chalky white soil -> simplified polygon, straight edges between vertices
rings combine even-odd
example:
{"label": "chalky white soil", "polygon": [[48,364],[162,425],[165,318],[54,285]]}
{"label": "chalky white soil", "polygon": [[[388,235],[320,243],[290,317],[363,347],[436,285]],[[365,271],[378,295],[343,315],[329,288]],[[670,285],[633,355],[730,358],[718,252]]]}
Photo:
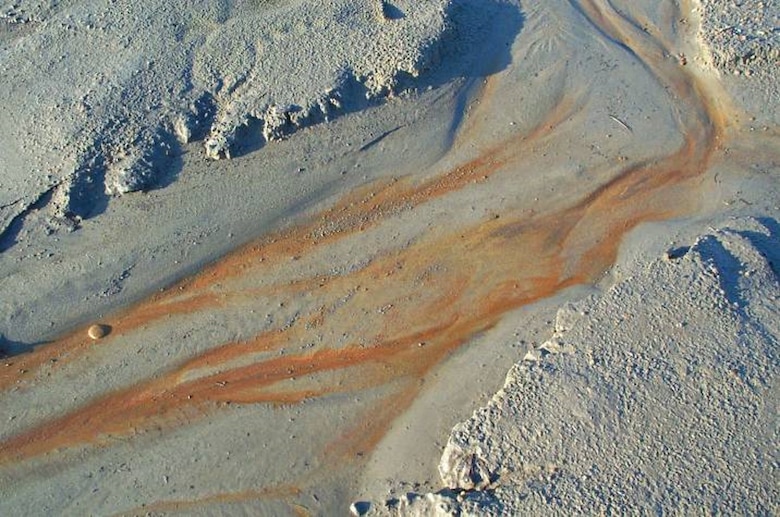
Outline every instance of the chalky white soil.
{"label": "chalky white soil", "polygon": [[438,467],[446,490],[425,495],[406,494],[388,504],[393,511],[377,509],[373,514],[446,515],[536,515],[548,513],[583,514],[606,512],[650,513],[658,510],[693,513],[703,510],[716,513],[763,515],[778,512],[776,445],[779,435],[777,382],[780,291],[780,228],[774,219],[736,218],[724,220],[697,237],[688,227],[668,250],[649,261],[635,257],[613,268],[613,284],[604,292],[559,308],[550,339],[531,349],[509,372],[504,385],[483,408],[453,429]]}
{"label": "chalky white soil", "polygon": [[253,1],[181,2],[96,0],[72,2],[20,2],[1,7],[0,88],[9,94],[0,108],[0,158],[4,172],[0,185],[0,233],[37,203],[51,204],[52,218],[66,219],[58,223],[71,226],[95,212],[104,196],[113,196],[168,183],[181,145],[193,140],[205,140],[206,155],[216,159],[237,152],[237,132],[250,125],[257,129],[257,144],[283,137],[301,127],[328,120],[390,94],[438,60],[449,1],[383,3],[350,1]]}

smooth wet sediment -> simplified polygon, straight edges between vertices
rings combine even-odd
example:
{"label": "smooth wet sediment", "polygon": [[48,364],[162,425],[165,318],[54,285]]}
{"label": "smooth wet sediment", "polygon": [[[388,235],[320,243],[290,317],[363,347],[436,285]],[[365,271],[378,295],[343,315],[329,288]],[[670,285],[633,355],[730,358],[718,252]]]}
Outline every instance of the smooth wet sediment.
{"label": "smooth wet sediment", "polygon": [[[493,189],[498,195],[537,148],[554,149],[588,106],[589,95],[561,94],[547,114],[533,128],[489,144],[479,143],[477,156],[421,180],[406,176],[367,184],[295,227],[259,239],[167,290],[101,321],[112,331],[97,342],[89,339],[85,328],[26,354],[10,358],[0,372],[0,387],[20,397],[41,387],[73,382],[103,364],[116,368],[111,352],[131,361],[127,348],[142,347],[149,336],[197,333],[201,341],[197,352],[190,353],[179,343],[169,363],[158,349],[153,376],[120,380],[107,392],[94,382],[82,404],[61,401],[65,410],[54,410],[4,436],[0,448],[0,476],[32,476],[49,465],[67,464],[81,457],[157,433],[161,436],[217,419],[244,406],[265,405],[282,409],[348,396],[365,397],[351,416],[335,426],[338,430],[312,446],[316,459],[300,478],[273,486],[231,491],[167,505],[164,500],[145,500],[150,509],[204,509],[211,504],[266,499],[298,501],[307,487],[345,468],[355,468],[383,437],[394,420],[416,399],[428,376],[461,346],[495,326],[507,313],[575,285],[596,283],[614,261],[623,237],[640,223],[690,215],[699,210],[703,184],[713,161],[726,159],[720,150],[740,128],[727,126],[732,117],[727,99],[713,78],[677,58],[677,49],[690,45],[690,30],[675,15],[673,27],[650,27],[631,18],[631,5],[619,12],[607,1],[587,0],[570,4],[608,46],[620,46],[647,69],[664,90],[677,121],[681,145],[672,153],[635,162],[628,159],[600,165],[594,176],[611,178],[587,192],[572,191],[561,202],[547,206],[510,206],[494,210],[475,223],[457,214],[468,207],[452,205],[451,226],[420,229],[410,240],[386,241],[394,226],[431,206],[479,189]],[[258,320],[243,327],[261,329],[240,339],[203,342],[203,322],[233,321],[249,312]],[[504,99],[492,95],[503,79],[498,74],[479,93],[480,110],[499,110]],[[348,269],[335,268],[332,259],[353,249],[378,249]],[[457,140],[461,146],[486,137],[466,123]]]}

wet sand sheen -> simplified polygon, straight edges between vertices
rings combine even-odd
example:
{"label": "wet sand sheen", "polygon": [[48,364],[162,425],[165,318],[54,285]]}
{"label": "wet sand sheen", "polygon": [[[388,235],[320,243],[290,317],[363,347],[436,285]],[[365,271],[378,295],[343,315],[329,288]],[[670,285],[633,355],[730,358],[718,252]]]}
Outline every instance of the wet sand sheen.
{"label": "wet sand sheen", "polygon": [[[111,347],[117,336],[127,339],[143,327],[152,328],[171,316],[194,314],[237,306],[256,297],[285,299],[308,295],[307,308],[292,325],[263,332],[251,340],[220,344],[158,377],[106,395],[74,411],[8,439],[0,445],[0,464],[16,464],[63,448],[106,445],[110,436],[131,436],[150,428],[186,424],[218,411],[226,404],[294,404],[309,398],[385,386],[389,392],[383,404],[375,406],[359,430],[347,428],[321,454],[345,459],[372,448],[395,418],[416,398],[422,379],[453,351],[477,334],[494,326],[506,312],[549,296],[569,286],[595,281],[614,260],[622,237],[639,223],[683,215],[695,209],[696,190],[725,129],[725,115],[718,93],[669,56],[666,44],[622,17],[606,3],[585,0],[577,5],[600,32],[629,48],[676,96],[684,143],[676,153],[649,162],[627,165],[614,179],[569,206],[538,213],[521,210],[502,212],[499,217],[425,237],[382,255],[363,268],[350,273],[301,278],[290,265],[290,256],[301,257],[372,229],[409,210],[480,182],[504,180],[538,141],[555,138],[557,130],[582,108],[583,99],[564,97],[536,129],[495,145],[473,160],[420,185],[406,178],[367,186],[306,223],[253,244],[203,270],[200,274],[108,320],[113,334],[94,344],[81,331],[13,360],[13,366],[0,370],[0,386],[6,389],[24,383],[41,366],[57,358],[54,368],[75,361],[92,347]],[[329,345],[323,337],[347,334],[355,314],[364,314],[363,335],[342,346]],[[326,342],[312,350],[279,356],[267,354],[289,343]],[[264,498],[262,491],[241,495],[236,498]],[[491,103],[490,88],[484,88],[482,102]],[[286,381],[296,378],[293,390]]]}

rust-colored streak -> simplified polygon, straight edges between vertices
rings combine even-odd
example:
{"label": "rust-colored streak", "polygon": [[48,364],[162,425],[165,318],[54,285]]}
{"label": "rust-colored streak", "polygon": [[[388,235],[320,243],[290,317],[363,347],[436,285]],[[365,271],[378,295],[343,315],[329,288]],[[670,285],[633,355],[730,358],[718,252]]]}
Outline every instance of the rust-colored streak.
{"label": "rust-colored streak", "polygon": [[[441,176],[414,187],[407,181],[394,181],[386,184],[370,186],[346,199],[327,211],[313,223],[307,224],[283,234],[267,238],[262,244],[248,246],[221,262],[210,266],[192,280],[186,280],[163,295],[154,296],[149,302],[140,304],[110,322],[116,336],[128,333],[144,325],[149,325],[162,318],[211,309],[225,303],[234,294],[218,295],[209,292],[213,286],[243,272],[245,277],[266,263],[271,268],[278,258],[305,254],[313,245],[325,245],[328,241],[343,237],[367,227],[404,209],[412,208],[424,202],[464,187],[473,181],[495,171],[507,162],[509,157],[521,151],[523,146],[515,146],[519,142],[529,143],[547,134],[565,119],[569,103],[564,102],[528,137],[517,138],[489,150],[481,156]],[[13,369],[0,370],[0,387],[7,387],[31,375],[31,371],[55,359],[72,359],[92,346],[109,346],[111,341],[105,340],[97,345],[86,339],[84,329],[80,329],[70,336],[17,359]],[[302,286],[311,286],[314,281],[305,281]],[[309,237],[318,234],[318,240]]]}
{"label": "rust-colored streak", "polygon": [[384,435],[386,430],[397,415],[407,408],[416,397],[420,389],[420,383],[409,383],[398,392],[394,393],[382,400],[380,404],[386,410],[379,413],[373,412],[360,420],[358,425],[348,430],[339,437],[324,450],[324,455],[329,458],[353,459],[356,455],[371,451]]}
{"label": "rust-colored streak", "polygon": [[[316,246],[321,246],[367,229],[401,212],[465,187],[475,180],[491,174],[528,148],[531,143],[548,135],[572,113],[573,105],[569,99],[562,99],[550,115],[527,135],[516,136],[489,149],[477,158],[419,185],[414,185],[410,179],[377,182],[358,189],[312,220],[292,229],[266,237],[258,243],[250,244],[205,269],[191,279],[186,279],[168,290],[117,315],[115,320],[109,322],[113,329],[114,336],[128,333],[166,317],[203,311],[217,307],[246,290],[238,289],[232,293],[216,294],[212,289],[239,275],[244,279],[264,269],[270,269],[294,256],[302,256]],[[110,346],[111,339],[96,343],[86,338],[86,328],[80,328],[70,335],[27,354],[15,358],[13,368],[0,369],[0,390],[30,377],[43,364],[73,359],[93,346]],[[319,280],[308,280],[302,285],[310,286]]]}
{"label": "rust-colored streak", "polygon": [[161,501],[145,505],[126,512],[120,512],[117,516],[127,516],[144,515],[159,512],[182,512],[214,505],[229,503],[238,503],[252,500],[273,499],[289,500],[302,493],[299,487],[286,485],[277,487],[268,487],[260,489],[216,494],[200,498],[188,500],[177,500]]}
{"label": "rust-colored streak", "polygon": [[[602,32],[628,46],[678,98],[683,144],[671,155],[628,166],[603,185],[564,207],[537,214],[520,208],[502,213],[500,217],[420,237],[412,245],[386,252],[361,269],[340,275],[308,277],[289,268],[291,256],[302,256],[373,228],[412,208],[466,188],[487,175],[506,180],[533,144],[550,137],[582,107],[579,99],[564,97],[535,129],[492,146],[473,159],[422,183],[400,178],[368,184],[298,226],[275,233],[205,268],[202,272],[108,320],[115,332],[97,345],[88,341],[84,329],[15,360],[15,368],[0,371],[0,386],[7,387],[34,375],[36,368],[57,356],[66,362],[94,346],[112,347],[119,336],[129,340],[139,328],[152,328],[166,318],[227,310],[258,298],[309,296],[297,323],[268,330],[247,341],[220,343],[174,366],[164,374],[102,396],[65,415],[25,431],[0,443],[0,463],[22,462],[58,449],[103,444],[108,436],[131,436],[150,428],[187,424],[231,404],[292,404],[305,399],[382,387],[384,399],[355,427],[348,428],[321,452],[333,457],[348,458],[374,447],[397,416],[415,400],[422,380],[451,353],[478,333],[495,326],[506,312],[551,295],[567,287],[596,279],[614,260],[622,237],[641,222],[680,215],[690,209],[690,199],[723,133],[724,119],[716,93],[689,71],[666,57],[664,44],[638,29],[604,2],[583,0],[580,9]],[[159,509],[184,510],[201,505],[263,496],[263,491],[188,502],[160,503]],[[313,349],[283,354],[273,353],[292,343],[318,343]]]}

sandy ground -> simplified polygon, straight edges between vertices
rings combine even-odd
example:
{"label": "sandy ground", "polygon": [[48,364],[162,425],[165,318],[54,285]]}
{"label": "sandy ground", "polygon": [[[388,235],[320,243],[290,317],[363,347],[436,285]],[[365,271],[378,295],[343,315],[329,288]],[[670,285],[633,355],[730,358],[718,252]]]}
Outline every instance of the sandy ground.
{"label": "sandy ground", "polygon": [[[56,95],[79,97],[81,87],[93,88],[93,114],[60,105],[61,117],[48,115],[60,98],[32,88],[3,107],[3,181],[0,325],[6,357],[0,370],[0,508],[3,514],[216,514],[333,515],[352,513],[489,514],[651,511],[776,513],[777,373],[778,147],[776,82],[770,80],[776,42],[741,12],[714,2],[490,1],[412,2],[225,2],[213,13],[142,18],[135,4],[102,15],[97,1],[4,7],[0,38],[5,86],[37,85],[44,71],[20,60],[30,49],[53,48],[66,58],[47,69]],[[166,21],[185,25],[184,36],[128,42],[125,49],[139,60],[166,63],[136,76],[109,59],[101,77],[121,90],[83,82],[78,47],[87,54],[132,29],[165,33]],[[299,64],[305,55],[328,71],[312,82],[267,72]],[[340,35],[329,48],[295,45],[306,30]],[[712,28],[722,21],[756,36],[754,58],[734,62],[746,47],[738,31]],[[108,335],[92,341],[86,331],[96,322]],[[387,46],[410,49],[389,59]],[[21,137],[49,138],[39,148]],[[760,19],[777,20],[770,5]]]}
{"label": "sandy ground", "polygon": [[[676,244],[652,260],[624,257],[613,269],[614,282],[607,291],[564,306],[558,311],[550,340],[532,348],[510,371],[503,386],[484,407],[453,429],[438,466],[445,489],[429,494],[400,493],[382,503],[354,507],[372,515],[514,515],[614,513],[652,513],[658,511],[767,515],[776,514],[778,497],[776,460],[778,393],[775,379],[778,357],[778,243],[778,227],[773,219],[728,218],[695,238],[691,225],[673,230]],[[648,248],[657,249],[665,244],[663,240]]]}

